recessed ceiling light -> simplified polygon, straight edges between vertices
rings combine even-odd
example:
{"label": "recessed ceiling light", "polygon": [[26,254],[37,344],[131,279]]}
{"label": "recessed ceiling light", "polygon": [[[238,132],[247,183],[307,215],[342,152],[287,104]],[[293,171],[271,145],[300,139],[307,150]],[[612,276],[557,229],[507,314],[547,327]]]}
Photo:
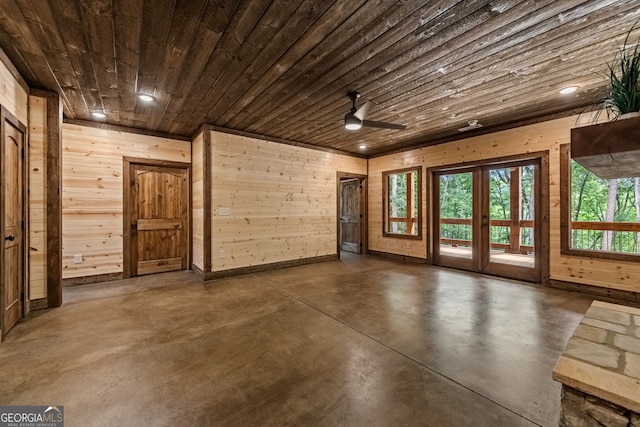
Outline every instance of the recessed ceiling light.
{"label": "recessed ceiling light", "polygon": [[154,101],[155,98],[153,96],[145,94],[138,94],[138,98],[143,101],[146,102],[150,102]]}
{"label": "recessed ceiling light", "polygon": [[106,118],[106,114],[100,111],[94,111],[91,113],[94,118],[96,118],[101,119]]}
{"label": "recessed ceiling light", "polygon": [[564,88],[559,91],[560,94],[570,94],[574,92],[578,89],[578,86],[570,86]]}
{"label": "recessed ceiling light", "polygon": [[363,144],[361,144],[360,146],[359,144],[359,149],[363,150],[367,148],[367,146]]}

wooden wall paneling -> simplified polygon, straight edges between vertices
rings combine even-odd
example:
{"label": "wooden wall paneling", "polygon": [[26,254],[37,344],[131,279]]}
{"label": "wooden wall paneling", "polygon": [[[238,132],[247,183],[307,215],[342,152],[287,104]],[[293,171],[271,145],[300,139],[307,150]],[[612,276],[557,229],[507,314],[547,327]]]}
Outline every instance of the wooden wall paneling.
{"label": "wooden wall paneling", "polygon": [[29,134],[28,138],[29,176],[29,266],[30,272],[29,279],[30,299],[41,299],[47,296],[47,205],[47,164],[46,160],[47,148],[47,108],[48,98],[37,96],[31,94],[29,98]]}
{"label": "wooden wall paneling", "polygon": [[[191,159],[190,142],[182,140],[125,132],[123,128],[115,130],[64,123],[63,128],[63,189],[62,193],[63,211],[63,278],[67,279],[97,275],[111,275],[123,272],[123,213],[126,205],[123,200],[123,158],[128,157],[142,159],[146,161],[190,163]],[[74,254],[83,254],[83,263],[74,264],[73,259]]]}
{"label": "wooden wall paneling", "polygon": [[28,123],[28,87],[6,56],[4,52],[0,49],[0,105],[4,106],[7,110],[17,117],[22,123]]}
{"label": "wooden wall paneling", "polygon": [[640,265],[635,262],[603,260],[589,257],[567,256],[561,254],[561,204],[561,194],[565,197],[566,182],[560,182],[560,146],[570,142],[570,128],[587,125],[593,122],[592,113],[558,119],[485,135],[468,138],[442,145],[426,147],[369,159],[370,196],[369,201],[370,222],[369,229],[371,250],[421,258],[426,258],[426,251],[424,247],[406,248],[396,244],[393,240],[384,238],[381,232],[381,218],[382,204],[381,174],[385,170],[421,165],[431,168],[451,164],[457,164],[507,156],[515,156],[522,153],[549,152],[547,160],[543,158],[541,167],[548,166],[548,181],[541,186],[542,196],[549,199],[549,211],[542,213],[550,219],[542,223],[542,232],[549,234],[549,249],[543,248],[543,256],[548,256],[549,272],[541,272],[543,283],[546,277],[552,280],[619,289],[636,292],[640,290]]}
{"label": "wooden wall paneling", "polygon": [[[212,155],[211,171],[212,193],[212,271],[216,272],[303,259],[319,258],[337,254],[337,204],[336,177],[338,171],[362,175],[366,175],[366,159],[346,156],[213,131],[211,135]],[[220,207],[230,209],[229,216],[221,215]],[[219,257],[220,251],[224,251],[224,258]]]}
{"label": "wooden wall paneling", "polygon": [[193,254],[192,258],[195,271],[204,273],[204,255],[205,251],[204,242],[204,202],[205,198],[204,191],[204,165],[203,154],[204,150],[203,146],[204,134],[208,131],[202,131],[192,140],[192,214],[193,242]]}

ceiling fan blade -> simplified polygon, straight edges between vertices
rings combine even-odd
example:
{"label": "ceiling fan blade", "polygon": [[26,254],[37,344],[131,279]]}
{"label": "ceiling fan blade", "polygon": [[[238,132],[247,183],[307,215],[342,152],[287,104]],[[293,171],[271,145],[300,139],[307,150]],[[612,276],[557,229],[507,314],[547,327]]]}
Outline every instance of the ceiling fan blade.
{"label": "ceiling fan blade", "polygon": [[407,126],[403,125],[377,121],[363,120],[363,126],[370,127],[386,129],[401,130],[405,130]]}
{"label": "ceiling fan blade", "polygon": [[354,116],[363,121],[369,111],[375,104],[371,101],[367,101],[367,102],[359,107],[354,114]]}

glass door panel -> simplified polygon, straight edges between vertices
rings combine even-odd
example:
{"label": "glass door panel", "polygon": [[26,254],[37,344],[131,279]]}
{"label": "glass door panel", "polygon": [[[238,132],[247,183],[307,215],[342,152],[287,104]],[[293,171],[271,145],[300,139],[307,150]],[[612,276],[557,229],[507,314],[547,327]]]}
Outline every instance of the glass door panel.
{"label": "glass door panel", "polygon": [[519,279],[533,281],[540,281],[540,271],[536,248],[539,238],[539,231],[536,222],[538,215],[536,211],[540,196],[540,163],[538,159],[497,164],[480,165],[462,170],[448,170],[438,171],[433,174],[434,182],[433,219],[434,223],[433,262],[438,265],[465,269]]}
{"label": "glass door panel", "polygon": [[473,260],[474,232],[473,221],[473,201],[474,173],[470,171],[457,173],[441,174],[438,178],[439,208],[438,221],[439,238],[437,244],[437,251],[441,264],[449,266],[458,266],[462,268],[471,268]]}

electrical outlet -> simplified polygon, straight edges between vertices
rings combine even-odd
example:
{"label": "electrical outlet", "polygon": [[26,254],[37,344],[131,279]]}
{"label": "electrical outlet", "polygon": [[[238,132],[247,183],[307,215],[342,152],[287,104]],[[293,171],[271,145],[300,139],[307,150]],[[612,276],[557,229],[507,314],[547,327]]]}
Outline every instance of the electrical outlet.
{"label": "electrical outlet", "polygon": [[75,254],[73,258],[74,265],[75,264],[79,264],[83,262],[83,258],[82,254]]}
{"label": "electrical outlet", "polygon": [[229,207],[219,207],[218,212],[220,216],[229,216],[231,212],[231,208]]}
{"label": "electrical outlet", "polygon": [[220,259],[224,259],[225,257],[225,250],[219,250],[219,257]]}

